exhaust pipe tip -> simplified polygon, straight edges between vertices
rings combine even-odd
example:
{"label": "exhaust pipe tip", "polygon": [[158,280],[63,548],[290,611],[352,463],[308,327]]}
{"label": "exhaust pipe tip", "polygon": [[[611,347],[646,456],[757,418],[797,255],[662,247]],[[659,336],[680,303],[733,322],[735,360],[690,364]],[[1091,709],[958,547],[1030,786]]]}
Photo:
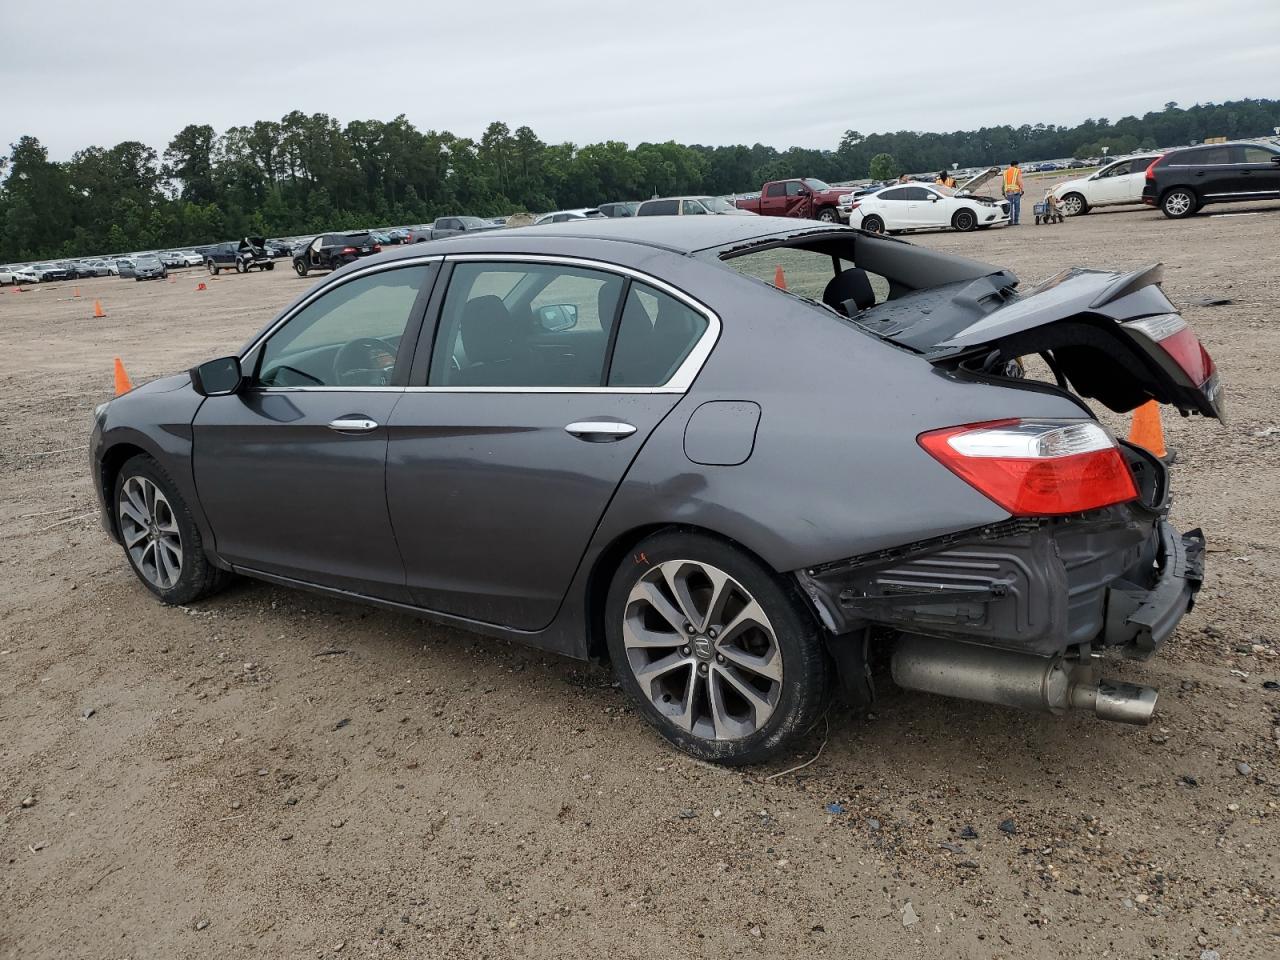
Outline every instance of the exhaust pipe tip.
{"label": "exhaust pipe tip", "polygon": [[1136,725],[1146,725],[1152,721],[1158,698],[1158,691],[1154,688],[1125,683],[1102,680],[1096,686],[1093,708],[1096,715],[1101,719]]}

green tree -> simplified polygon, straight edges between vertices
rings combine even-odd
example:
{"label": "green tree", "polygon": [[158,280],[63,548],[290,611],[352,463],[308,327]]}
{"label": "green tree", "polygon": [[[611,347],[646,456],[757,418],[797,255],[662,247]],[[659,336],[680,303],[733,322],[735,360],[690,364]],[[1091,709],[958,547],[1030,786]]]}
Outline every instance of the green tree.
{"label": "green tree", "polygon": [[901,171],[901,167],[892,155],[887,153],[879,153],[872,158],[869,165],[869,176],[874,180],[889,180],[897,177]]}

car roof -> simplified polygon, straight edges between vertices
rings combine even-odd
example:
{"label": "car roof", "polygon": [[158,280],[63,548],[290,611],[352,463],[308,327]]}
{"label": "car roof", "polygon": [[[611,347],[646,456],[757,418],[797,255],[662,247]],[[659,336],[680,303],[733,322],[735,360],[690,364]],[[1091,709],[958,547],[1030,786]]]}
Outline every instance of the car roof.
{"label": "car roof", "polygon": [[545,240],[548,248],[567,240],[599,240],[657,248],[683,255],[693,255],[701,251],[742,246],[777,238],[827,232],[856,232],[842,226],[820,226],[791,218],[767,217],[724,217],[703,217],[596,218],[567,221],[559,224],[516,227],[453,237],[399,247],[379,255],[383,260],[455,253],[478,253],[525,252]]}

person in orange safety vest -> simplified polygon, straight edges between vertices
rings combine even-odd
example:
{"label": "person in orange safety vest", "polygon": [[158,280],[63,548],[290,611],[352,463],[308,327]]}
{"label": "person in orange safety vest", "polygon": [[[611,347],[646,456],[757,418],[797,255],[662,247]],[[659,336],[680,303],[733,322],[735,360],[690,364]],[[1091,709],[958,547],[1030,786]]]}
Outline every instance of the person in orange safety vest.
{"label": "person in orange safety vest", "polygon": [[1020,201],[1024,191],[1023,186],[1022,174],[1019,163],[1017,160],[1011,162],[1004,172],[1003,187],[1003,193],[1010,206],[1010,225],[1018,225],[1020,214]]}

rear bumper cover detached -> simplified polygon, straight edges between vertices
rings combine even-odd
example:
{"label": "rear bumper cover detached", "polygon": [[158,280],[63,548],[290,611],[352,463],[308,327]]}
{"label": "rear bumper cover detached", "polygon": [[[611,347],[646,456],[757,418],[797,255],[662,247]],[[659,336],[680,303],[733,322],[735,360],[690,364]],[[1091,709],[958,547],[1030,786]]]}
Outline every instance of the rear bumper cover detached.
{"label": "rear bumper cover detached", "polygon": [[1146,658],[1167,639],[1192,605],[1203,578],[1204,537],[1198,529],[1179,535],[1165,519],[1135,508],[1115,507],[1084,517],[1036,520],[1014,520],[947,538],[945,542],[915,544],[891,556],[859,557],[797,572],[798,581],[829,631],[838,635],[876,626],[1052,658],[1080,645],[1115,648],[1129,657]]}

